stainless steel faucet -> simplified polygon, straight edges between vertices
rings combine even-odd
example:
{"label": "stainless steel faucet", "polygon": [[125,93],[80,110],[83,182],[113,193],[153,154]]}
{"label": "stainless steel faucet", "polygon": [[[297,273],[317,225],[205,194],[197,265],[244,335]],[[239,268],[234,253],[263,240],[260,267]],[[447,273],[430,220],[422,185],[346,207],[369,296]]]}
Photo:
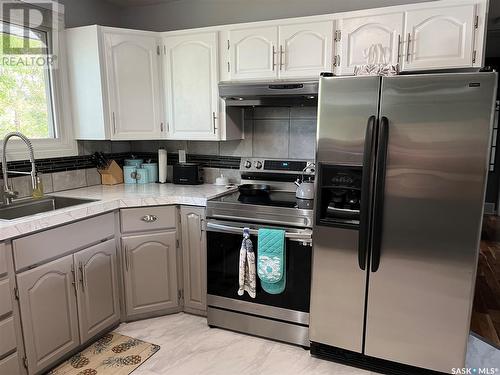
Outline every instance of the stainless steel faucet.
{"label": "stainless steel faucet", "polygon": [[[35,190],[37,186],[36,171],[34,152],[33,147],[30,140],[23,134],[19,132],[12,132],[7,134],[6,134],[3,140],[2,157],[2,169],[4,186],[3,189],[3,203],[7,205],[12,203],[13,199],[17,198],[18,193],[12,190],[8,183],[8,173],[14,174],[29,175],[31,176],[31,181],[33,190]],[[31,172],[8,171],[7,167],[7,163],[6,150],[8,140],[13,137],[17,137],[21,139],[25,143],[27,147],[29,152],[29,156],[31,164]]]}

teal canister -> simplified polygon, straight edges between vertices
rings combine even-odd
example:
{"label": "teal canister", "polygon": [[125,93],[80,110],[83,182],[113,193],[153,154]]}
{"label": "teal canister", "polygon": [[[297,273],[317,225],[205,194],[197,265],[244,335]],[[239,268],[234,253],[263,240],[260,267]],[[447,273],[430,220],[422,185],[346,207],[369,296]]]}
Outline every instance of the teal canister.
{"label": "teal canister", "polygon": [[137,168],[136,171],[136,179],[138,184],[145,184],[149,183],[149,181],[148,170],[144,168]]}
{"label": "teal canister", "polygon": [[152,183],[158,182],[158,165],[159,164],[150,162],[148,163],[144,163],[142,164],[142,168],[147,169],[148,173],[148,180],[151,184]]}
{"label": "teal canister", "polygon": [[125,159],[124,161],[124,165],[127,166],[133,166],[137,168],[141,168],[141,165],[144,163],[144,159],[137,159],[133,158],[135,159]]}
{"label": "teal canister", "polygon": [[125,184],[134,184],[137,182],[136,177],[136,173],[137,169],[136,166],[132,165],[124,165],[123,170],[124,176],[124,180]]}

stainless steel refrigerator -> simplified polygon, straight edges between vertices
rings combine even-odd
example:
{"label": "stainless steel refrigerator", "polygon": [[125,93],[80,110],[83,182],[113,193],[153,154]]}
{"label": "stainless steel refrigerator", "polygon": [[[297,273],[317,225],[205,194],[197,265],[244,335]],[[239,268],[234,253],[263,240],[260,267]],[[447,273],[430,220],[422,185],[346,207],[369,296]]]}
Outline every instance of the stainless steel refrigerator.
{"label": "stainless steel refrigerator", "polygon": [[387,77],[321,77],[320,83],[318,126],[317,166],[310,333],[312,354],[388,373],[412,374],[424,369],[447,373],[464,365],[469,330],[478,255],[496,85],[496,73],[450,73]]}

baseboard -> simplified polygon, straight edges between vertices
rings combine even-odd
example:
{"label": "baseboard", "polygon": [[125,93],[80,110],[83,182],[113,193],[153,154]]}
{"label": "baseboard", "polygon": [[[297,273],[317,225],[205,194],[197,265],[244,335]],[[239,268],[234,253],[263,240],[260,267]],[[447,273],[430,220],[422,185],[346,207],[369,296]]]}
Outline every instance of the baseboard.
{"label": "baseboard", "polygon": [[376,358],[366,356],[360,353],[354,352],[339,348],[334,347],[319,343],[311,342],[310,352],[312,356],[319,358],[370,371],[388,375],[446,375],[445,373],[424,369]]}

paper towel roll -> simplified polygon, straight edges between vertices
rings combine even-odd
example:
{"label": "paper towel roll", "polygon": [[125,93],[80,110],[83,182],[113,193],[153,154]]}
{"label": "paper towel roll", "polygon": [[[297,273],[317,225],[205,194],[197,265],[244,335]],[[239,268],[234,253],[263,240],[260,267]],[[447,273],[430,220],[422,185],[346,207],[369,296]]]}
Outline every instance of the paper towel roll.
{"label": "paper towel roll", "polygon": [[162,148],[158,150],[158,158],[159,178],[159,182],[162,183],[166,183],[167,179],[167,152],[166,150]]}

